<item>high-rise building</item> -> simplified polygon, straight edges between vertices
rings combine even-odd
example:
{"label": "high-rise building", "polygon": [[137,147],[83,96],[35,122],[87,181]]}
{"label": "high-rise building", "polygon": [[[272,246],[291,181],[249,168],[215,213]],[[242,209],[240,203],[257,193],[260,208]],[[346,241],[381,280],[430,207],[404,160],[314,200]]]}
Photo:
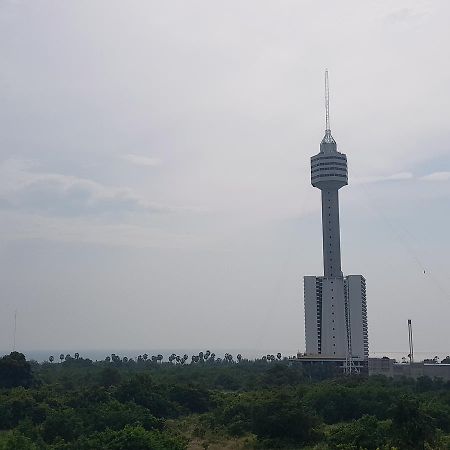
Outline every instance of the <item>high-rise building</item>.
{"label": "high-rise building", "polygon": [[320,152],[311,158],[311,185],[321,190],[323,251],[324,276],[304,276],[305,332],[306,356],[319,357],[346,361],[346,369],[351,370],[355,362],[358,367],[364,366],[368,359],[368,335],[365,278],[361,275],[343,275],[341,265],[339,211],[339,189],[348,184],[347,161],[346,155],[337,151],[336,142],[332,136],[330,126],[328,72],[325,71],[325,89],[326,121],[325,134],[320,145]]}

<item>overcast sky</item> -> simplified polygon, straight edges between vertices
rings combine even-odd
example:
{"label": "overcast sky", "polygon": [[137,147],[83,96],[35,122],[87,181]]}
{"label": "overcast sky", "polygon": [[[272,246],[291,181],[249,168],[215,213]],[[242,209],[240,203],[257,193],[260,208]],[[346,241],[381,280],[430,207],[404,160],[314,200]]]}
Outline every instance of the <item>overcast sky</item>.
{"label": "overcast sky", "polygon": [[450,237],[450,115],[449,2],[445,0],[245,1],[116,1],[108,0],[38,1],[0,0],[0,349],[8,352],[12,348],[14,313],[17,309],[17,349],[59,349],[193,348],[304,351],[303,276],[322,274],[320,192],[309,184],[309,157],[318,152],[324,129],[323,73],[327,67],[330,74],[332,130],[340,151],[348,155],[350,185],[341,190],[342,267],[346,274],[363,274],[367,280],[370,352],[407,352],[407,318],[413,319],[416,350],[450,353]]}

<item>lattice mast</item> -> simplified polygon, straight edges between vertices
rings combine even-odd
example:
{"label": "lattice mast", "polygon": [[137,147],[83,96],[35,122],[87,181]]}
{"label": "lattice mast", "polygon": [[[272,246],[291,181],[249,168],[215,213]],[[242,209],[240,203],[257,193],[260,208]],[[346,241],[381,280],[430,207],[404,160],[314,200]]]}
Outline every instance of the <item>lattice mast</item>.
{"label": "lattice mast", "polygon": [[329,143],[335,143],[335,142],[331,134],[330,115],[330,105],[329,84],[328,69],[326,69],[325,72],[325,110],[326,114],[325,117],[326,121],[325,126],[325,135],[322,142]]}

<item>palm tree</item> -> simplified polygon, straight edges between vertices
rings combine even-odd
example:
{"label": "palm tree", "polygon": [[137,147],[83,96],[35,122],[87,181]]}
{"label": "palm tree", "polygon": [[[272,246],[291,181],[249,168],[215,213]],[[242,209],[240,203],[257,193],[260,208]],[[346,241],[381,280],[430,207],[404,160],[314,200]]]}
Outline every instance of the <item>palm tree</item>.
{"label": "palm tree", "polygon": [[78,352],[74,354],[75,359],[78,360],[80,355],[79,354]]}
{"label": "palm tree", "polygon": [[54,356],[52,355],[48,357],[50,358],[49,359],[50,363],[53,363],[54,359]]}
{"label": "palm tree", "polygon": [[281,360],[282,356],[282,355],[279,351],[277,354],[277,359],[280,360]]}
{"label": "palm tree", "polygon": [[65,357],[64,358],[64,354],[60,354],[59,358],[60,358],[61,363],[62,363]]}
{"label": "palm tree", "polygon": [[236,357],[239,363],[240,361],[241,363],[242,355],[241,354],[238,354]]}

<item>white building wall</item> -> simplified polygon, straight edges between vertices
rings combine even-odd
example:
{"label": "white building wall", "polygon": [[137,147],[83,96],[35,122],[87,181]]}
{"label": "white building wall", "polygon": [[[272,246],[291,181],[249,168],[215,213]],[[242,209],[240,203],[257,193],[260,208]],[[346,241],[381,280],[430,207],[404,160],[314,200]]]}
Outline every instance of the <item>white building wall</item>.
{"label": "white building wall", "polygon": [[353,358],[358,359],[368,359],[368,337],[367,316],[366,293],[366,285],[365,278],[361,275],[350,275],[345,278],[346,283],[347,297],[350,325],[352,353]]}
{"label": "white building wall", "polygon": [[320,305],[320,292],[318,292],[317,287],[319,277],[311,276],[304,276],[304,297],[305,319],[305,333],[306,353],[316,355],[319,353],[319,340],[320,318],[321,313],[317,306]]}

